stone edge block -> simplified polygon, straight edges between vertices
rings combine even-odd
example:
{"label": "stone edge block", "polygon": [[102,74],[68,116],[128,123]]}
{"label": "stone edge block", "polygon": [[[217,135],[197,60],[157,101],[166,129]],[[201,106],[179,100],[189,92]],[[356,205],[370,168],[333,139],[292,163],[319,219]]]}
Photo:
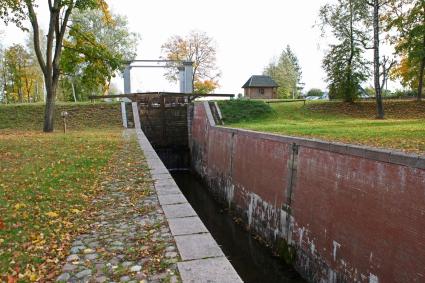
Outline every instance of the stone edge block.
{"label": "stone edge block", "polygon": [[209,258],[220,257],[224,257],[224,253],[213,238],[210,233],[205,233],[201,234],[194,234],[178,236],[175,236],[176,243],[182,259],[184,261],[200,259]]}
{"label": "stone edge block", "polygon": [[205,226],[201,220],[198,216],[194,216],[192,217],[178,218],[168,219],[168,221],[172,235],[177,236],[187,235],[194,234],[209,233],[208,229]]}
{"label": "stone edge block", "polygon": [[241,283],[243,282],[227,258],[223,257],[218,257],[220,258],[215,258],[196,260],[185,262],[181,262],[177,263],[178,269],[181,276],[183,282],[200,282],[204,283],[208,282],[213,283]]}

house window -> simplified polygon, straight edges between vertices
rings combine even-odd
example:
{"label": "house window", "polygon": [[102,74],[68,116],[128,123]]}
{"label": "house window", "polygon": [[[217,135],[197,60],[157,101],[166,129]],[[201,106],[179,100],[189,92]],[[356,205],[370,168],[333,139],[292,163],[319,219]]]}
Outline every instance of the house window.
{"label": "house window", "polygon": [[264,88],[260,88],[259,91],[260,94],[264,94],[265,92]]}

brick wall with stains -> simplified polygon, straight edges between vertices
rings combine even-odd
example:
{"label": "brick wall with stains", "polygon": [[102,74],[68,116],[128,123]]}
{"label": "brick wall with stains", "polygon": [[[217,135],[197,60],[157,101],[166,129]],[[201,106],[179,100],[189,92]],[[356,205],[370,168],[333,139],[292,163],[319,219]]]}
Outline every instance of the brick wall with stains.
{"label": "brick wall with stains", "polygon": [[296,249],[295,266],[304,277],[313,282],[425,282],[425,161],[424,157],[364,147],[252,132],[245,130],[224,128],[215,126],[208,103],[199,103],[194,106],[191,134],[192,166],[208,183],[212,192],[242,217],[251,230],[276,247],[282,240]]}

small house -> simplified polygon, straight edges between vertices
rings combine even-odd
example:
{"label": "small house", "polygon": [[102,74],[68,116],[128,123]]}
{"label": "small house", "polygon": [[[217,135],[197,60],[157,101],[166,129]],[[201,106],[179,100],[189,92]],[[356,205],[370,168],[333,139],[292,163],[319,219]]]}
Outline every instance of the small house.
{"label": "small house", "polygon": [[253,75],[242,87],[244,90],[244,96],[251,99],[278,99],[277,93],[277,89],[278,85],[270,76],[258,75]]}

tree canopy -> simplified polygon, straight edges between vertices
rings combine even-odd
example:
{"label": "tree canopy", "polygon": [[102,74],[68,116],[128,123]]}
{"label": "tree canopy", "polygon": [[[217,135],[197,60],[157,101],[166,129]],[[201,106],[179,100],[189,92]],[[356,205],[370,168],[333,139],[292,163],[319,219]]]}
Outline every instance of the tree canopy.
{"label": "tree canopy", "polygon": [[75,92],[79,100],[87,100],[89,94],[99,94],[108,92],[111,80],[116,74],[117,70],[122,70],[124,65],[135,58],[136,54],[139,35],[135,33],[129,32],[127,19],[123,16],[112,13],[106,22],[103,13],[99,10],[86,10],[74,14],[71,19],[72,23],[68,36],[64,41],[64,53],[61,60],[61,67],[63,71],[65,87],[72,89],[68,93]]}
{"label": "tree canopy", "polygon": [[[191,31],[188,35],[184,36],[176,35],[168,39],[161,47],[163,56],[166,60],[190,61],[194,63],[193,84],[193,88],[195,92],[206,92],[211,93],[218,85],[218,81],[220,74],[216,65],[216,45],[213,39],[204,32],[198,31]],[[176,63],[170,62],[167,66],[175,68],[169,68],[165,76],[169,81],[174,82],[178,80],[178,72]]]}
{"label": "tree canopy", "polygon": [[285,98],[298,96],[300,88],[301,82],[302,72],[297,57],[289,45],[282,51],[282,52],[279,58],[275,59],[265,68],[263,73],[272,77],[279,86],[277,91],[279,98]]}
{"label": "tree canopy", "polygon": [[363,0],[339,0],[335,3],[322,6],[320,12],[320,26],[323,34],[329,30],[332,34],[335,40],[330,46],[323,60],[323,67],[326,73],[326,79],[328,83],[330,97],[343,99],[348,102],[352,102],[358,97],[360,84],[366,80],[368,76],[368,63],[364,58],[364,42],[369,41],[367,30],[362,23],[367,14],[367,7]]}
{"label": "tree canopy", "polygon": [[407,0],[391,0],[389,3],[389,8],[387,13],[384,18],[387,23],[386,30],[396,32],[390,39],[390,42],[394,44],[396,53],[402,58],[399,63],[392,73],[395,78],[400,78],[403,85],[412,89],[417,89],[418,99],[421,99],[423,91],[423,86],[425,62],[425,5],[423,1]]}

